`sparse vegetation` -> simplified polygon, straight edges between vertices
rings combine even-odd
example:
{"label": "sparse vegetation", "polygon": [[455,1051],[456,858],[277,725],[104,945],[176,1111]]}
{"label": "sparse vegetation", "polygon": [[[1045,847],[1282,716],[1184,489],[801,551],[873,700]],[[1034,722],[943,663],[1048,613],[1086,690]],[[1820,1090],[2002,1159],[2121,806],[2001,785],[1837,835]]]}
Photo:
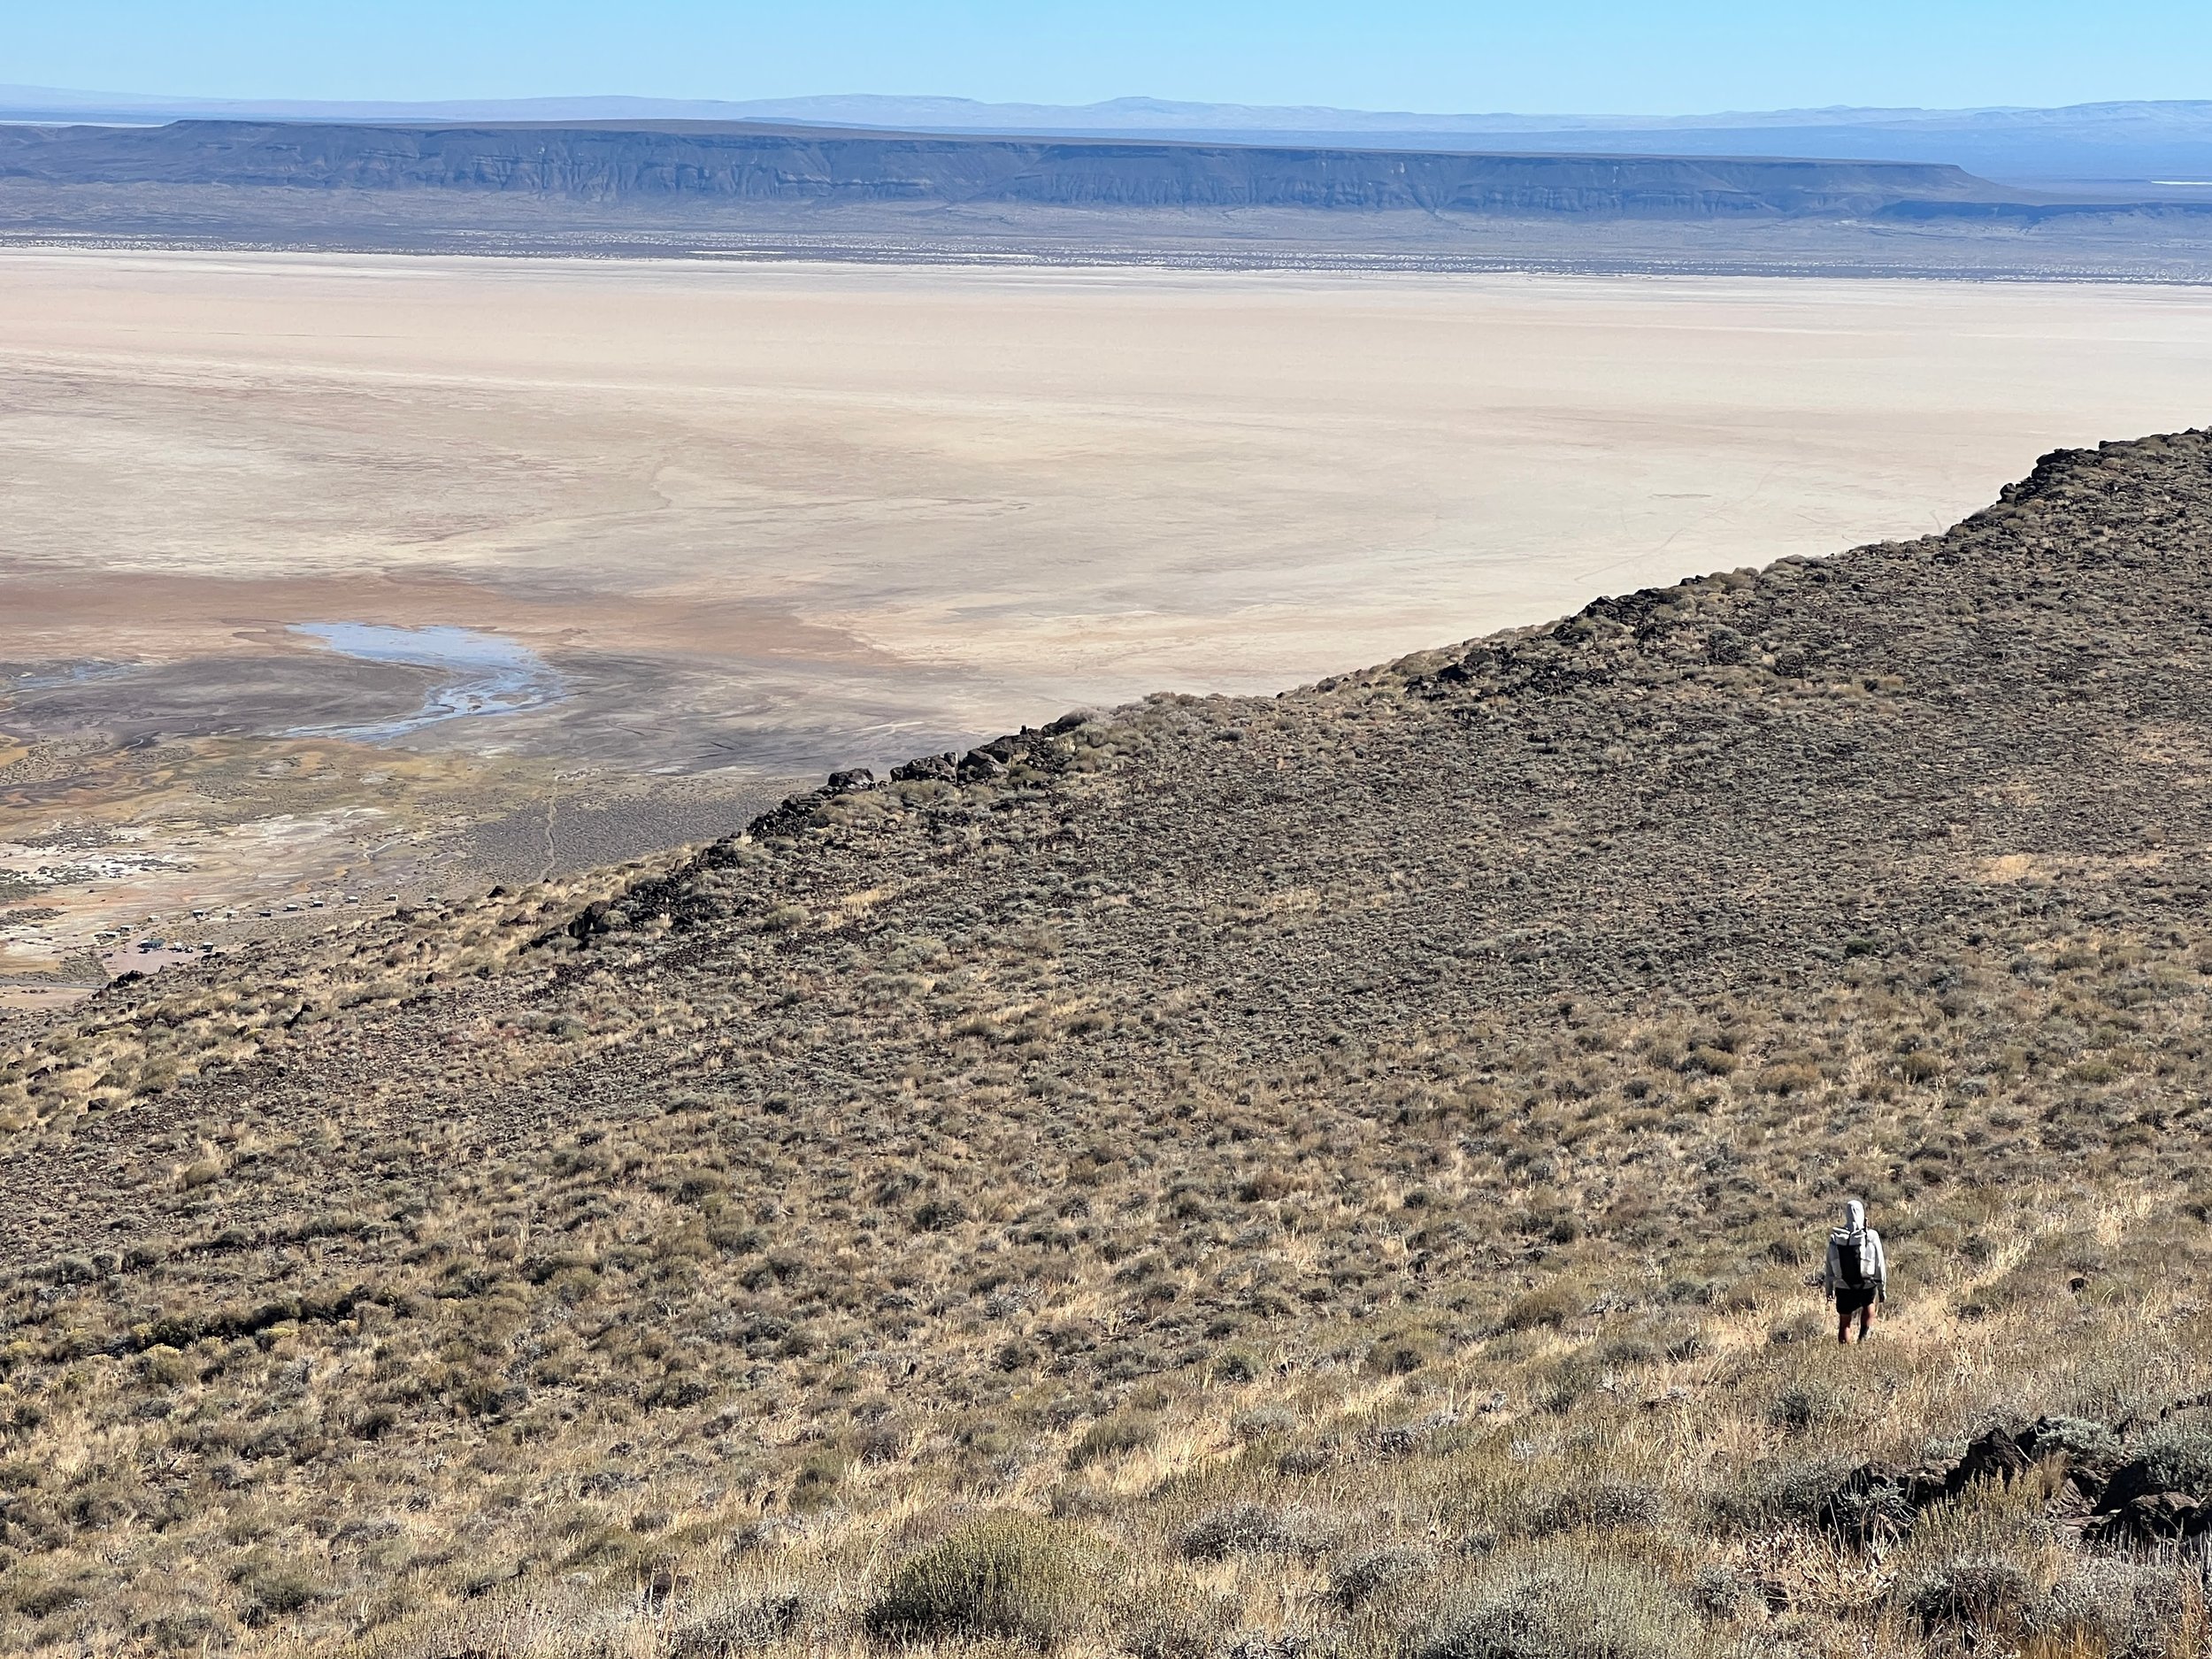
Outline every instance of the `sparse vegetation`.
{"label": "sparse vegetation", "polygon": [[1104,1564],[1101,1552],[1065,1525],[1015,1513],[974,1520],[902,1563],[867,1608],[863,1622],[870,1635],[902,1643],[1007,1638],[1040,1648],[1055,1647],[1079,1631],[1098,1601],[1097,1581]]}
{"label": "sparse vegetation", "polygon": [[[999,1644],[1160,1659],[1695,1655],[2199,1655],[2208,1632],[2200,1540],[2212,1532],[2212,1174],[2201,1149],[2212,1087],[2212,808],[2173,782],[2212,725],[2208,444],[2194,435],[2062,459],[1953,537],[1604,603],[1577,620],[1262,701],[1171,699],[1001,741],[998,768],[794,801],[743,839],[587,885],[381,922],[232,971],[119,987],[73,1015],[6,1028],[0,1109],[15,1114],[0,1173],[0,1649],[657,1657]],[[1894,1289],[1867,1347],[1842,1349],[1809,1278],[1840,1195],[1864,1196],[1888,1239]],[[2063,640],[2111,653],[2070,679]]]}

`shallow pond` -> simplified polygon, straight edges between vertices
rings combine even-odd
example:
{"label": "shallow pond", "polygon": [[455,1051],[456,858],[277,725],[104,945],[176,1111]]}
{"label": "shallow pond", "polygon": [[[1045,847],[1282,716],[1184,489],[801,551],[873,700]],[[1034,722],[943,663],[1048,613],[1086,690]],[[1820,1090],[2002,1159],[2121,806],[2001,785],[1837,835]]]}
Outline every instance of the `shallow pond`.
{"label": "shallow pond", "polygon": [[290,735],[342,737],[368,741],[393,739],[454,718],[512,714],[547,706],[567,694],[562,677],[534,651],[503,636],[457,626],[437,626],[413,627],[352,622],[296,624],[290,631],[317,639],[334,650],[364,660],[434,669],[449,676],[429,692],[419,710],[400,718],[360,724],[297,728]]}

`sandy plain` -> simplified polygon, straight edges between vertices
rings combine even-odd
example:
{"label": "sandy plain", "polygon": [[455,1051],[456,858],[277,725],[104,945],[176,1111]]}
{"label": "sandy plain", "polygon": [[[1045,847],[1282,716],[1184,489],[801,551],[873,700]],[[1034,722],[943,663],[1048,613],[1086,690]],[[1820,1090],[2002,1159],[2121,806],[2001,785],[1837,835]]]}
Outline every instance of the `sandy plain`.
{"label": "sandy plain", "polygon": [[[2212,408],[2212,290],[2178,286],[964,268],[13,250],[0,258],[0,975],[45,974],[197,910],[242,928],[330,902],[624,856],[739,822],[794,774],[875,763],[1159,688],[1256,690],[1568,611],[1601,593],[1947,526],[2053,447],[2203,423]],[[538,653],[563,695],[518,713],[433,722],[385,742],[329,733],[413,710],[439,691],[436,669],[342,657],[296,628],[348,622],[480,629]]]}

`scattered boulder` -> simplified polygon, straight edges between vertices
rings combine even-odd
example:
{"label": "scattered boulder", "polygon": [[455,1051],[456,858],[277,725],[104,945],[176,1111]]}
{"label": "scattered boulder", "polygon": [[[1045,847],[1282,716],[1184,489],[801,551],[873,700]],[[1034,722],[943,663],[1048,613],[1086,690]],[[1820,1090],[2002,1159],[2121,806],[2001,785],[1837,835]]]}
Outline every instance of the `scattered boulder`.
{"label": "scattered boulder", "polygon": [[1993,1425],[1974,1439],[1957,1458],[1933,1459],[1909,1467],[1873,1460],[1856,1467],[1819,1501],[1815,1515],[1819,1525],[1844,1537],[1863,1541],[1909,1529],[1921,1512],[1936,1502],[1956,1498],[1978,1481],[2010,1483],[2039,1464],[2055,1458],[2066,1460],[2070,1478],[2101,1491],[2104,1462],[2119,1442],[2103,1425],[2078,1419],[2047,1417],[2017,1432]]}
{"label": "scattered boulder", "polygon": [[2160,1543],[2196,1537],[2212,1528],[2212,1514],[2195,1500],[2173,1490],[2139,1494],[2116,1503],[2108,1501],[2083,1530],[2086,1540],[2108,1545]]}
{"label": "scattered boulder", "polygon": [[2194,1423],[2163,1419],[2137,1438],[2131,1448],[2134,1455],[2113,1469],[2099,1492],[2093,1517],[2083,1530],[2086,1540],[2110,1544],[2149,1544],[2200,1537],[2212,1531],[2212,1432]]}
{"label": "scattered boulder", "polygon": [[933,781],[954,782],[957,776],[956,756],[949,752],[924,756],[895,766],[889,774],[893,781]]}
{"label": "scattered boulder", "polygon": [[1955,1497],[1979,1480],[2008,1484],[2032,1467],[2036,1460],[2029,1449],[2036,1443],[2033,1429],[2012,1435],[1999,1428],[1991,1428],[1970,1443],[1964,1455],[1953,1465],[1944,1479],[1945,1495]]}
{"label": "scattered boulder", "polygon": [[873,788],[877,783],[876,776],[871,768],[859,767],[833,772],[829,774],[827,780],[828,788],[833,793],[843,793]]}
{"label": "scattered boulder", "polygon": [[1957,1458],[1933,1460],[1909,1468],[1874,1460],[1857,1466],[1821,1495],[1813,1511],[1816,1525],[1861,1543],[1909,1530],[1920,1513],[1935,1503],[1959,1497],[1978,1482],[2009,1483],[2039,1466],[2055,1469],[2062,1478],[2045,1508],[2047,1517],[2062,1525],[2082,1522],[2085,1540],[2105,1545],[2154,1545],[2212,1534],[2212,1432],[2163,1422],[2140,1438],[2131,1458],[2117,1432],[2093,1420],[2047,1416],[2016,1432],[1995,1426],[1977,1437]]}

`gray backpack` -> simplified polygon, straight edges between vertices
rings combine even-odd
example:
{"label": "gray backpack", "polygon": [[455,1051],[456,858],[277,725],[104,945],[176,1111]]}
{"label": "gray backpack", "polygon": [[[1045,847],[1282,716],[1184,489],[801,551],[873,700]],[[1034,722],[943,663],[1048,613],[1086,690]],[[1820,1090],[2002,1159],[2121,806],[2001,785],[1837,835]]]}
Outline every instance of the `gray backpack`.
{"label": "gray backpack", "polygon": [[1870,1229],[1863,1229],[1855,1233],[1837,1229],[1831,1236],[1835,1245],[1841,1287],[1852,1289],[1872,1288],[1878,1281],[1873,1234]]}

